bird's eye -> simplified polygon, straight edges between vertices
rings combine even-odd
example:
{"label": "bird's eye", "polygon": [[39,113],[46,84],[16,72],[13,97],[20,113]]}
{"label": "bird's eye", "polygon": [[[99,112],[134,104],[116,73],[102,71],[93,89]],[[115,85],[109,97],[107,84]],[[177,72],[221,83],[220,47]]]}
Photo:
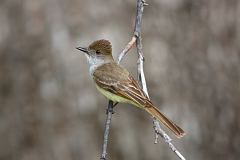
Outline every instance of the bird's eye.
{"label": "bird's eye", "polygon": [[95,53],[100,54],[100,51],[98,50],[95,51],[97,52]]}

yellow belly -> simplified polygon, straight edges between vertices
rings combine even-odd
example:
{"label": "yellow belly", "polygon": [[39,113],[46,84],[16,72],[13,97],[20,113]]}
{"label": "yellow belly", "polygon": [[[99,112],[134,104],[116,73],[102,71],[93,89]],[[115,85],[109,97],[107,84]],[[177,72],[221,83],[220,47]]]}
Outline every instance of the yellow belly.
{"label": "yellow belly", "polygon": [[132,101],[117,95],[105,90],[101,88],[97,85],[96,86],[97,88],[100,93],[101,93],[106,97],[114,102],[127,103],[134,105],[134,106],[142,108],[141,106]]}

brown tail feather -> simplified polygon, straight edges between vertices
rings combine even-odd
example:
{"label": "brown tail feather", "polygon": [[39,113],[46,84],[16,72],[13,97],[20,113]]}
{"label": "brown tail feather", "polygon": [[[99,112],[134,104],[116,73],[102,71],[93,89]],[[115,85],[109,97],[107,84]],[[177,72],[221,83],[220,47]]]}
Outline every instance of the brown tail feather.
{"label": "brown tail feather", "polygon": [[179,127],[162,114],[158,109],[151,104],[150,103],[148,107],[147,105],[144,109],[150,114],[154,117],[156,118],[172,131],[175,135],[179,138],[183,137],[185,134],[185,132]]}

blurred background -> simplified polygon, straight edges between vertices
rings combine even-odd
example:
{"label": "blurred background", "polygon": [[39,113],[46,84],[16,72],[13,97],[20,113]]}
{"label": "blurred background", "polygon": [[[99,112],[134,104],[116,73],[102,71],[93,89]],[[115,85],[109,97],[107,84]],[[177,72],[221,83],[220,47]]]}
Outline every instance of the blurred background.
{"label": "blurred background", "polygon": [[[136,4],[135,0],[27,0],[0,0],[0,160],[92,160],[100,158],[107,100],[97,92],[88,74],[88,66],[85,57],[74,47],[81,46],[86,46],[94,40],[105,38],[111,41],[115,59],[131,38],[135,20]],[[150,96],[153,103],[158,105],[161,111],[185,130],[187,134],[183,139],[177,139],[168,132],[179,151],[188,159],[203,160],[237,160],[240,156],[240,19],[240,0],[148,0],[149,6],[145,7],[142,26],[143,50],[145,57],[145,72]],[[112,160],[170,160],[178,159],[161,138],[159,144],[154,144],[154,136],[151,117],[141,110],[126,104],[119,104],[115,109],[110,134],[109,152],[108,157]],[[136,50],[132,49],[122,63],[136,77],[136,63],[137,59]]]}

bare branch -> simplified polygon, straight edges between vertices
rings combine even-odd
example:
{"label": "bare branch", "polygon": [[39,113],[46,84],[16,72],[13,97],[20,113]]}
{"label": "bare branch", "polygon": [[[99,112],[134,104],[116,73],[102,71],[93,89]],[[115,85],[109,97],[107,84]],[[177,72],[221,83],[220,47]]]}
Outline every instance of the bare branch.
{"label": "bare branch", "polygon": [[[149,97],[148,91],[147,88],[143,66],[144,66],[144,58],[142,50],[142,45],[141,30],[142,18],[144,7],[146,4],[147,3],[143,0],[137,0],[137,12],[135,26],[134,30],[134,34],[137,39],[136,40],[136,44],[138,56],[138,78],[143,90],[148,97]],[[159,142],[158,141],[158,135],[160,135],[165,141],[171,149],[181,160],[185,160],[185,159],[181,154],[175,147],[171,142],[171,138],[161,129],[158,121],[154,118],[153,119],[155,135],[155,143]]]}
{"label": "bare branch", "polygon": [[107,149],[108,139],[110,127],[112,116],[113,112],[114,114],[113,110],[114,104],[113,106],[113,101],[109,101],[108,107],[107,110],[107,116],[105,124],[104,139],[103,141],[102,152],[100,160],[106,160],[107,153]]}
{"label": "bare branch", "polygon": [[181,160],[185,160],[185,159],[182,155],[175,147],[171,142],[172,140],[161,128],[158,121],[154,118],[153,119],[153,126],[156,134],[155,135],[155,145],[157,142],[157,137],[160,135],[163,139],[164,137],[165,142],[166,142],[173,152],[175,152],[175,153]]}
{"label": "bare branch", "polygon": [[143,90],[149,99],[150,99],[149,96],[147,88],[145,76],[144,71],[144,59],[142,51],[142,48],[141,37],[139,34],[139,37],[137,39],[137,44],[136,42],[138,57],[138,63],[137,61],[138,69],[138,79],[141,85]]}
{"label": "bare branch", "polygon": [[130,49],[132,48],[136,41],[136,37],[134,35],[131,40],[122,51],[120,54],[119,54],[117,63],[119,64]]}

